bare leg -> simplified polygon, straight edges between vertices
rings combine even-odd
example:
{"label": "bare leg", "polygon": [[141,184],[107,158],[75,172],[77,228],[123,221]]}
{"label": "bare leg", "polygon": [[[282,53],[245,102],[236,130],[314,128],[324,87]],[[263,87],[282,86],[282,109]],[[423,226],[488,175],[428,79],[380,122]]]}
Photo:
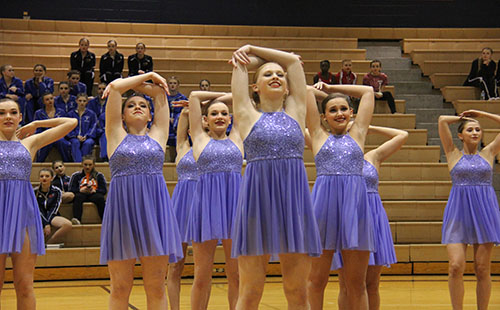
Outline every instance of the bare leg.
{"label": "bare leg", "polygon": [[447,249],[449,261],[449,272],[448,283],[450,294],[451,301],[453,310],[462,310],[463,308],[464,289],[463,276],[465,270],[466,258],[466,252],[467,244],[448,244]]}
{"label": "bare leg", "polygon": [[36,302],[33,285],[34,270],[37,256],[36,254],[32,254],[30,248],[30,241],[26,233],[21,253],[13,253],[11,254],[13,266],[14,284],[17,301],[17,310],[32,310],[36,309]]}
{"label": "bare leg", "polygon": [[65,236],[71,231],[72,227],[72,223],[67,219],[61,216],[57,216],[52,219],[51,225],[56,228],[56,230],[52,236],[51,236],[47,242],[47,244],[57,243],[61,243],[65,240]]}
{"label": "bare leg", "polygon": [[142,266],[142,271],[147,301],[147,310],[160,310],[168,308],[168,304],[165,286],[165,280],[167,272],[169,257],[167,256],[152,256],[148,257],[141,257],[140,259]]}
{"label": "bare leg", "polygon": [[269,255],[263,255],[261,256],[238,256],[239,277],[240,281],[239,288],[239,296],[236,308],[238,310],[257,310],[262,296],[266,275],[266,269],[269,259]]}
{"label": "bare leg", "polygon": [[305,310],[309,309],[307,291],[307,281],[304,281],[304,275],[310,274],[311,268],[311,257],[306,254],[292,253],[294,254],[280,254],[280,259],[283,278],[283,283],[284,291],[287,301],[289,310]]}
{"label": "bare leg", "polygon": [[132,288],[134,271],[135,259],[129,259],[131,260],[113,261],[108,261],[108,269],[110,273],[111,285],[111,291],[109,305],[109,310],[128,310],[128,304],[129,298]]}
{"label": "bare leg", "polygon": [[355,310],[368,310],[368,298],[366,288],[366,276],[369,258],[369,251],[346,250],[342,250],[343,266],[343,274],[347,291],[347,301],[350,309]]}
{"label": "bare leg", "polygon": [[169,264],[167,276],[167,286],[168,296],[170,304],[170,310],[180,310],[180,300],[181,282],[181,278],[184,267],[186,252],[188,244],[186,243],[182,243],[183,251],[183,256],[182,260],[178,261],[177,263],[173,263]]}
{"label": "bare leg", "polygon": [[231,247],[232,243],[230,238],[225,240],[221,240],[224,248],[225,258],[226,263],[225,266],[226,276],[228,280],[228,294],[229,310],[235,310],[238,299],[239,283],[238,264],[237,259],[231,258]]}
{"label": "bare leg", "polygon": [[308,300],[311,310],[318,310],[323,309],[324,297],[324,292],[328,282],[334,250],[324,250],[321,256],[316,258],[312,258],[312,264],[311,271],[309,275],[307,286]]}
{"label": "bare leg", "polygon": [[339,289],[338,306],[339,310],[349,310],[348,304],[347,301],[347,292],[344,279],[343,273],[343,269],[339,269]]}
{"label": "bare leg", "polygon": [[0,310],[1,308],[1,294],[3,287],[5,275],[5,271],[7,254],[0,254]]}
{"label": "bare leg", "polygon": [[493,243],[488,243],[484,244],[474,244],[474,262],[475,272],[477,279],[477,285],[476,289],[477,299],[477,304],[478,310],[487,310],[491,294],[491,273],[490,269],[491,265],[491,255],[493,247]]}
{"label": "bare leg", "polygon": [[75,196],[73,192],[63,192],[62,197],[62,203],[64,204],[71,203],[73,201],[74,197]]}
{"label": "bare leg", "polygon": [[194,272],[194,280],[191,293],[191,308],[194,310],[203,310],[207,309],[211,291],[212,273],[215,252],[217,244],[217,240],[211,240],[200,243],[193,242]]}
{"label": "bare leg", "polygon": [[369,310],[380,310],[380,295],[379,293],[380,277],[382,269],[382,266],[368,266],[366,281],[369,305]]}

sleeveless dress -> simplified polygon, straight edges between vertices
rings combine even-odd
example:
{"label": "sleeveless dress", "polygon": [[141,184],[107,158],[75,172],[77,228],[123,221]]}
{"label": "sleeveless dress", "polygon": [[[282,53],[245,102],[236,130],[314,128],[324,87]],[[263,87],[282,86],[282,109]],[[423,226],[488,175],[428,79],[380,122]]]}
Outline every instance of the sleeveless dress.
{"label": "sleeveless dress", "polygon": [[277,260],[280,253],[303,253],[318,257],[322,252],[317,225],[313,212],[306,172],[303,161],[304,143],[304,137],[298,123],[284,112],[274,112],[272,113],[263,113],[251,130],[244,142],[247,163],[234,226],[232,250],[232,257],[270,254],[272,260]]}
{"label": "sleeveless dress", "polygon": [[497,198],[492,183],[492,167],[485,159],[478,154],[472,155],[466,155],[464,154],[450,172],[453,184],[445,210],[443,219],[442,234],[442,244],[449,244],[454,243],[469,244],[500,243],[500,212]]}
{"label": "sleeveless dress", "polygon": [[173,210],[176,217],[181,237],[183,239],[186,234],[188,219],[191,210],[193,198],[196,191],[196,187],[199,176],[199,171],[191,149],[179,160],[176,168],[178,177],[178,182],[174,190],[172,197]]}
{"label": "sleeveless dress", "polygon": [[369,209],[366,185],[363,175],[364,154],[358,145],[349,134],[344,135],[330,135],[325,142],[315,157],[317,176],[312,195],[315,216],[318,223],[323,249],[339,251],[344,250],[363,250],[372,252],[376,249],[375,244],[373,222]]}
{"label": "sleeveless dress", "polygon": [[30,242],[30,250],[32,254],[42,255],[45,254],[44,236],[38,205],[30,179],[32,164],[31,156],[28,150],[18,141],[0,141],[0,254],[21,253],[27,231]]}
{"label": "sleeveless dress", "polygon": [[240,188],[242,164],[243,163],[241,151],[238,148],[229,138],[222,140],[211,139],[201,153],[197,161],[198,168],[200,173],[199,180],[196,185],[196,190],[193,200],[186,231],[185,242],[195,242],[199,243],[210,240],[217,240],[230,239],[233,221]]}
{"label": "sleeveless dress", "polygon": [[141,136],[128,134],[114,152],[109,161],[112,178],[108,193],[102,226],[101,239],[101,250],[100,263],[105,265],[108,261],[119,260],[135,259],[145,256],[169,256],[169,262],[175,262],[183,257],[181,239],[171,204],[163,173],[164,152],[158,142],[147,135]]}
{"label": "sleeveless dress", "polygon": [[[369,264],[371,266],[385,266],[390,267],[391,264],[395,264],[397,261],[389,222],[378,191],[379,176],[376,168],[369,162],[364,160],[363,175],[366,183],[368,195],[368,202],[371,214],[372,214],[374,223],[374,232],[377,245],[376,253],[370,253]],[[342,268],[342,257],[341,252],[335,252],[332,264],[332,270]]]}

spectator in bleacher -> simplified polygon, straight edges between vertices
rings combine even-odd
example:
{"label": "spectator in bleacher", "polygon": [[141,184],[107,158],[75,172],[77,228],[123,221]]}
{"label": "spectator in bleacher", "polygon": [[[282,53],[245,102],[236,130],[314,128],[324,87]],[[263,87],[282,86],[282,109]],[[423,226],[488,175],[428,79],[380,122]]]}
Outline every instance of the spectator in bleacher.
{"label": "spectator in bleacher", "polygon": [[55,173],[55,175],[52,181],[52,185],[58,188],[62,191],[62,203],[69,203],[73,201],[74,197],[74,193],[69,190],[70,177],[65,174],[65,168],[64,164],[61,160],[57,160],[52,162],[52,168]]}
{"label": "spectator in bleacher", "polygon": [[388,84],[388,76],[384,73],[381,72],[382,64],[380,60],[373,60],[370,64],[370,72],[364,76],[363,81],[363,85],[371,86],[374,90],[375,100],[386,100],[392,114],[396,113],[395,101],[391,92],[387,91],[384,91],[384,87]]}
{"label": "spectator in bleacher", "polygon": [[83,170],[73,173],[70,180],[70,191],[74,193],[73,210],[73,217],[71,222],[76,225],[80,225],[82,220],[83,204],[85,202],[93,202],[97,207],[98,212],[101,219],[103,218],[105,206],[105,200],[104,196],[107,193],[106,180],[103,174],[99,172],[95,169],[95,160],[93,156],[88,155],[84,157],[82,162]]}
{"label": "spectator in bleacher", "polygon": [[349,59],[346,59],[342,60],[342,67],[340,71],[335,75],[335,84],[354,85],[356,85],[357,80],[357,76],[356,74],[352,72],[352,61]]}
{"label": "spectator in bleacher", "polygon": [[136,44],[136,54],[130,55],[127,60],[128,64],[129,74],[128,72],[128,77],[153,71],[153,58],[150,56],[145,54],[146,48],[144,43],[141,42]]}
{"label": "spectator in bleacher", "polygon": [[107,42],[108,52],[101,56],[99,68],[100,68],[100,81],[107,84],[116,79],[122,77],[122,73],[124,65],[124,56],[117,51],[117,42],[114,40],[110,40]]}
{"label": "spectator in bleacher", "polygon": [[87,108],[88,98],[85,93],[82,93],[77,96],[76,100],[78,105],[77,110],[71,111],[66,116],[78,119],[78,126],[65,137],[71,142],[71,152],[74,162],[82,162],[82,156],[89,155],[92,151],[96,138],[98,121],[95,113],[91,110]]}
{"label": "spectator in bleacher", "polygon": [[207,79],[202,79],[199,84],[199,86],[200,90],[205,91],[210,91],[211,84],[209,80]]}
{"label": "spectator in bleacher", "polygon": [[99,140],[99,144],[100,148],[99,156],[102,161],[107,161],[109,160],[107,154],[107,141],[105,133],[105,113],[102,113],[98,118],[98,123],[97,136]]}
{"label": "spectator in bleacher", "polygon": [[335,83],[335,79],[334,75],[330,72],[329,71],[330,67],[330,63],[329,60],[324,60],[320,62],[320,70],[322,70],[315,75],[313,79],[314,84],[318,82],[319,81],[321,81],[328,84],[333,84]]}
{"label": "spectator in bleacher", "polygon": [[97,91],[97,96],[96,96],[90,100],[89,101],[87,108],[93,111],[97,116],[98,117],[105,112],[106,104],[107,100],[102,98],[103,93],[107,85],[106,83],[102,82],[98,84]]}
{"label": "spectator in bleacher", "polygon": [[170,121],[169,138],[167,142],[169,153],[169,158],[171,162],[174,162],[176,157],[176,135],[178,120],[180,114],[182,110],[182,107],[173,107],[172,102],[176,101],[189,100],[186,96],[179,92],[180,81],[177,77],[173,76],[167,80],[170,95],[167,95],[170,111]]}
{"label": "spectator in bleacher", "polygon": [[[60,109],[56,109],[54,105],[54,96],[50,92],[45,94],[40,98],[43,103],[43,107],[35,112],[34,120],[43,120],[55,118],[64,117],[66,113]],[[44,162],[50,151],[53,147],[57,148],[63,160],[67,162],[72,160],[70,152],[71,148],[71,144],[64,137],[50,144],[43,147],[37,152],[36,159],[37,162]],[[47,128],[38,128],[37,133],[44,132]]]}
{"label": "spectator in bleacher", "polygon": [[59,90],[59,95],[55,97],[55,105],[56,109],[60,109],[65,111],[65,115],[71,111],[76,110],[77,106],[76,101],[76,96],[72,95],[69,93],[70,89],[69,84],[67,81],[61,81],[58,88]]}
{"label": "spectator in bleacher", "polygon": [[34,189],[37,200],[42,222],[45,239],[45,244],[53,244],[62,243],[65,239],[66,235],[71,231],[72,225],[70,221],[59,214],[59,210],[62,200],[62,191],[55,186],[51,185],[51,181],[53,177],[53,171],[48,168],[42,168],[39,173],[39,177],[40,185]]}
{"label": "spectator in bleacher", "polygon": [[71,70],[76,70],[80,72],[80,78],[82,82],[86,85],[86,92],[88,96],[92,95],[93,84],[94,80],[94,68],[96,64],[96,55],[88,50],[89,46],[89,40],[86,38],[81,38],[79,42],[79,50],[72,53],[70,58]]}
{"label": "spectator in bleacher", "polygon": [[[442,244],[446,244],[449,262],[449,268],[448,285],[453,309],[463,309],[464,295],[464,288],[463,277],[466,267],[466,253],[468,245],[472,245],[474,252],[474,267],[477,280],[476,292],[477,309],[488,309],[491,292],[491,257],[494,244],[500,244],[500,210],[495,190],[492,185],[493,166],[496,157],[500,152],[500,133],[486,146],[479,149],[484,131],[476,118],[480,117],[495,122],[498,128],[500,124],[500,115],[476,110],[463,111],[459,116],[441,115],[438,122],[438,128],[441,141],[446,157],[452,181],[452,186],[443,216],[442,233]],[[459,123],[458,130],[458,137],[461,141],[462,149],[456,147],[449,126],[454,123]]]}
{"label": "spectator in bleacher", "polygon": [[18,103],[23,117],[22,125],[28,123],[29,121],[26,117],[26,105],[24,92],[23,81],[15,76],[14,68],[11,65],[7,64],[0,67],[0,73],[2,77],[0,79],[0,99],[4,98],[8,98],[13,100]]}
{"label": "spectator in bleacher", "polygon": [[489,100],[491,98],[497,97],[495,90],[495,78],[496,64],[492,57],[493,51],[491,48],[485,47],[482,51],[481,57],[474,60],[471,65],[471,69],[469,74],[466,80],[463,85],[466,86],[473,86],[479,88],[483,94],[481,95],[481,99],[485,100]]}
{"label": "spectator in bleacher", "polygon": [[81,74],[79,71],[75,70],[71,70],[67,73],[68,81],[70,89],[69,93],[72,95],[76,96],[80,93],[87,93],[87,86],[79,80],[81,80]]}
{"label": "spectator in bleacher", "polygon": [[25,118],[30,122],[33,118],[34,112],[43,107],[41,100],[42,95],[46,93],[54,93],[54,80],[46,76],[46,66],[42,64],[36,64],[33,69],[34,77],[26,81],[25,84],[26,113]]}

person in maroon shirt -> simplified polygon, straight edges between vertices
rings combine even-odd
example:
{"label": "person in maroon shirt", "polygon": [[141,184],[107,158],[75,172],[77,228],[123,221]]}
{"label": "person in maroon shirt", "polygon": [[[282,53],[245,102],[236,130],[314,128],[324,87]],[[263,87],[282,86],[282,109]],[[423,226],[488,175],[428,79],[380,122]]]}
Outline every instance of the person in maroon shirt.
{"label": "person in maroon shirt", "polygon": [[373,60],[370,64],[370,73],[366,74],[363,79],[363,85],[372,86],[374,90],[375,100],[386,100],[389,106],[390,110],[392,114],[396,113],[395,102],[391,92],[387,91],[384,91],[384,87],[388,84],[388,78],[386,74],[381,72],[382,65],[380,60]]}
{"label": "person in maroon shirt", "polygon": [[316,74],[313,79],[314,84],[318,83],[318,81],[321,81],[328,84],[334,84],[334,79],[335,79],[334,75],[330,72],[329,71],[330,67],[330,63],[329,60],[324,60],[320,62],[320,67],[321,71]]}

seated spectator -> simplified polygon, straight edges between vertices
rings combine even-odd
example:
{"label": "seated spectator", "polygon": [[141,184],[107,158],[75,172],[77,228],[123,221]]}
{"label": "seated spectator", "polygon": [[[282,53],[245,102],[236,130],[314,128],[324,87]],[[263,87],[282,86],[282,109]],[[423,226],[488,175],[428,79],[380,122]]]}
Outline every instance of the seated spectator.
{"label": "seated spectator", "polygon": [[128,77],[141,74],[153,71],[153,60],[151,56],[145,54],[146,48],[145,43],[136,43],[136,54],[130,55],[127,60],[128,64],[129,74],[128,72]]}
{"label": "seated spectator", "polygon": [[205,91],[210,91],[210,88],[211,84],[209,80],[207,79],[202,79],[199,84],[199,86],[200,90]]}
{"label": "seated spectator", "polygon": [[53,175],[53,171],[47,168],[42,168],[39,173],[39,177],[40,185],[34,189],[40,212],[45,239],[46,244],[53,244],[62,243],[65,239],[66,235],[71,231],[72,225],[70,221],[59,214],[59,209],[62,197],[62,193],[60,189],[52,185],[51,182]]}
{"label": "seated spectator", "polygon": [[366,74],[363,79],[363,85],[372,86],[374,90],[375,94],[375,100],[386,100],[389,106],[390,110],[392,114],[396,113],[396,108],[394,99],[391,92],[387,91],[384,91],[384,87],[388,84],[388,78],[386,74],[381,72],[382,65],[380,60],[373,60],[370,64],[370,73]]}
{"label": "seated spectator", "polygon": [[180,81],[177,77],[173,76],[166,80],[169,88],[170,95],[167,95],[170,111],[170,122],[169,137],[167,142],[169,153],[169,158],[171,162],[174,162],[176,157],[176,134],[178,119],[182,110],[182,107],[173,107],[172,102],[184,100],[189,100],[186,96],[179,92]]}
{"label": "seated spectator", "polygon": [[69,93],[72,95],[76,96],[80,93],[87,93],[87,88],[86,84],[82,83],[80,80],[81,76],[80,72],[76,70],[72,70],[67,73],[68,81],[70,89]]}
{"label": "seated spectator", "polygon": [[67,114],[67,117],[72,117],[78,119],[78,126],[66,136],[71,144],[71,152],[74,162],[82,162],[82,156],[85,156],[91,153],[95,142],[97,131],[97,117],[94,112],[87,108],[88,98],[85,92],[77,95],[76,102],[77,100],[77,110],[71,111]]}
{"label": "seated spectator", "polygon": [[65,167],[63,162],[59,160],[55,160],[57,161],[52,162],[52,168],[55,173],[55,175],[52,181],[52,185],[58,188],[62,191],[62,203],[69,203],[73,201],[74,197],[74,193],[69,190],[70,177],[65,174]]}
{"label": "seated spectator", "polygon": [[486,100],[493,98],[497,96],[495,89],[495,79],[496,63],[492,59],[493,49],[486,47],[482,49],[482,55],[478,58],[473,61],[471,65],[471,69],[469,74],[466,80],[463,85],[466,86],[473,86],[478,88],[482,91],[481,99]]}
{"label": "seated spectator", "polygon": [[89,101],[87,108],[93,111],[97,116],[98,117],[105,112],[106,105],[107,99],[102,99],[102,96],[106,87],[106,83],[102,82],[98,84],[97,92],[97,96],[90,100]]}
{"label": "seated spectator", "polygon": [[41,100],[42,95],[46,93],[54,93],[54,80],[46,76],[46,69],[45,65],[41,64],[36,64],[33,69],[34,77],[30,79],[28,79],[25,83],[26,117],[28,121],[32,121],[35,111],[43,107]]}
{"label": "seated spectator", "polygon": [[349,59],[345,59],[343,60],[342,61],[342,67],[340,71],[335,75],[335,84],[341,84],[348,85],[348,84],[352,85],[356,85],[357,80],[357,76],[356,74],[352,72],[352,61]]}
{"label": "seated spectator", "polygon": [[83,202],[93,202],[97,207],[98,213],[102,220],[104,214],[105,204],[105,200],[104,195],[107,193],[106,180],[103,174],[95,170],[95,159],[89,155],[84,157],[82,162],[83,170],[72,174],[70,182],[70,191],[74,193],[73,210],[73,217],[71,222],[76,225],[80,225],[82,220],[83,206]]}
{"label": "seated spectator", "polygon": [[105,133],[105,113],[102,113],[98,118],[98,127],[97,134],[99,141],[100,151],[99,155],[100,159],[104,161],[108,161],[107,150],[107,141]]}
{"label": "seated spectator", "polygon": [[[65,112],[60,109],[56,109],[54,105],[54,96],[50,93],[45,93],[41,98],[43,103],[43,107],[35,112],[34,121],[43,120],[61,117],[65,117]],[[61,138],[61,139],[51,144],[47,145],[43,147],[37,152],[36,159],[37,162],[44,162],[50,151],[53,147],[57,148],[60,154],[62,159],[67,162],[72,160],[70,152],[71,148],[71,144],[65,138]],[[44,131],[48,128],[37,128],[36,133],[39,133]]]}
{"label": "seated spectator", "polygon": [[15,77],[14,69],[11,65],[8,64],[0,66],[0,70],[1,77],[0,80],[0,99],[9,98],[15,101],[19,104],[23,118],[23,124],[27,124],[30,120],[26,116],[26,104],[25,102],[23,82],[21,79]]}
{"label": "seated spectator", "polygon": [[59,83],[59,94],[60,95],[55,98],[55,105],[56,109],[60,109],[62,110],[67,114],[71,111],[72,111],[76,110],[77,106],[76,101],[76,96],[70,94],[70,89],[69,84],[67,81],[63,81]]}
{"label": "seated spectator", "polygon": [[122,77],[122,73],[124,65],[124,56],[117,51],[117,42],[114,40],[110,40],[107,42],[108,52],[101,56],[99,68],[100,68],[100,82],[107,84],[116,79]]}
{"label": "seated spectator", "polygon": [[[92,91],[94,80],[94,69],[96,62],[96,55],[88,50],[90,44],[88,38],[81,38],[79,42],[79,49],[71,54],[70,61],[71,66],[71,70],[77,70],[80,74],[80,78],[82,83],[86,85],[86,92],[88,96],[92,96]],[[77,93],[83,92],[80,89]]]}
{"label": "seated spectator", "polygon": [[320,62],[320,70],[322,70],[315,75],[313,79],[314,84],[318,82],[319,81],[321,81],[328,84],[334,84],[334,75],[330,72],[329,71],[330,67],[330,63],[329,60],[324,60]]}

